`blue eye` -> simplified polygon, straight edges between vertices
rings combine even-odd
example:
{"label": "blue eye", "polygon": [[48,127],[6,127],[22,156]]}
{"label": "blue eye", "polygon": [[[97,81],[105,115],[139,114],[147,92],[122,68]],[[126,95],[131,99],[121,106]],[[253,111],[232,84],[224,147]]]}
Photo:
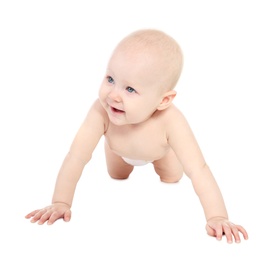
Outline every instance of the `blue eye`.
{"label": "blue eye", "polygon": [[114,83],[114,79],[110,76],[108,76],[107,79],[108,82],[112,84]]}
{"label": "blue eye", "polygon": [[131,93],[136,92],[134,88],[133,90],[133,88],[128,86],[126,89],[129,93]]}

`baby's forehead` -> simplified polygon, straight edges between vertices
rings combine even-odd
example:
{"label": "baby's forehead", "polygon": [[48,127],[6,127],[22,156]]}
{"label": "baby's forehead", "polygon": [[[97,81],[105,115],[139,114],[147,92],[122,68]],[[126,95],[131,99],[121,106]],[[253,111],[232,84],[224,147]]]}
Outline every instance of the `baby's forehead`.
{"label": "baby's forehead", "polygon": [[127,52],[149,54],[155,51],[157,51],[160,53],[169,51],[169,43],[166,39],[166,41],[156,38],[138,37],[130,36],[125,38],[120,42],[116,48],[116,49]]}
{"label": "baby's forehead", "polygon": [[162,78],[167,82],[173,82],[166,85],[174,87],[180,75],[182,67],[183,57],[179,44],[171,37],[162,32],[153,30],[147,30],[143,31],[139,31],[131,34],[123,39],[115,48],[109,61],[109,65],[111,65],[121,68],[127,67],[136,72],[141,69],[149,75],[158,76],[159,79],[162,74]]}
{"label": "baby's forehead", "polygon": [[115,51],[117,50],[124,51],[126,55],[131,54],[142,55],[150,57],[153,55],[153,58],[157,60],[160,59],[169,60],[182,59],[182,54],[181,49],[179,45],[175,39],[161,31],[155,30],[141,30],[130,34],[121,40],[117,46],[116,45]]}

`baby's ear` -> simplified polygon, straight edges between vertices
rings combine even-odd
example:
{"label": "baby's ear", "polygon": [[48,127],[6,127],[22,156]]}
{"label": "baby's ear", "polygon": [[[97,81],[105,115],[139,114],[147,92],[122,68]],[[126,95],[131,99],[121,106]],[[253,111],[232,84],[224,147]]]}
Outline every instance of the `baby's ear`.
{"label": "baby's ear", "polygon": [[158,110],[163,110],[170,106],[177,93],[176,92],[175,90],[170,90],[172,91],[169,91],[164,94],[161,102],[157,109]]}

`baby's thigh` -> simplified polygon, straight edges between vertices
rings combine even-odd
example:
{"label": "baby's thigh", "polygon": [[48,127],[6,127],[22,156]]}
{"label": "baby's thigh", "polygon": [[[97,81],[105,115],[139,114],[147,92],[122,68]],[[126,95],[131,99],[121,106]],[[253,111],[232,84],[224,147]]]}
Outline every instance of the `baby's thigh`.
{"label": "baby's thigh", "polygon": [[157,174],[159,175],[162,182],[172,183],[176,183],[177,182],[182,178],[183,174],[183,168],[181,164],[177,158],[173,150],[171,148],[168,153],[162,158],[153,162],[154,168]]}
{"label": "baby's thigh", "polygon": [[112,151],[111,150],[106,142],[105,143],[105,150],[107,169],[109,174],[112,178],[117,179],[127,179],[132,171],[134,167],[133,166],[126,163],[121,157],[117,155]]}

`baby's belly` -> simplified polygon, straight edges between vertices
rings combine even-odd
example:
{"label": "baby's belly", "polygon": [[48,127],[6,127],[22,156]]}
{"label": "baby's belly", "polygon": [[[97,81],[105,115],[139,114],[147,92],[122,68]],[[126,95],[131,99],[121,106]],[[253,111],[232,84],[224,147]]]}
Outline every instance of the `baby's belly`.
{"label": "baby's belly", "polygon": [[120,145],[117,143],[112,142],[108,140],[106,140],[107,143],[111,151],[113,152],[119,156],[124,158],[128,158],[128,160],[135,160],[147,162],[152,162],[160,159],[169,151],[170,147],[167,145],[156,144],[150,145],[145,144],[144,146],[142,142],[140,146],[139,143],[129,142],[125,142]]}

